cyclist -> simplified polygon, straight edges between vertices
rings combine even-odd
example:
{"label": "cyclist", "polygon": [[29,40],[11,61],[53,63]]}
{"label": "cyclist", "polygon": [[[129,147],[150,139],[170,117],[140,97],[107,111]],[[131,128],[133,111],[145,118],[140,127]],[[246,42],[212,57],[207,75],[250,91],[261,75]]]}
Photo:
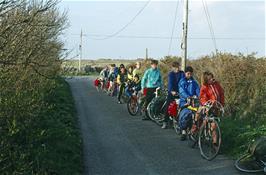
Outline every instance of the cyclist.
{"label": "cyclist", "polygon": [[[127,75],[128,77],[128,81],[134,81],[133,80],[134,77],[133,72],[133,66],[129,66],[128,69]],[[130,83],[131,82],[129,82],[129,83]]]}
{"label": "cyclist", "polygon": [[168,109],[168,108],[170,104],[178,94],[178,85],[181,79],[183,79],[185,77],[184,72],[180,70],[180,66],[179,62],[176,61],[172,63],[172,70],[168,75],[168,93],[166,106],[165,111],[165,116],[163,124],[162,129],[166,129],[167,128],[167,124],[169,120]]}
{"label": "cyclist", "polygon": [[126,85],[126,83],[128,79],[128,77],[125,67],[121,66],[120,69],[119,73],[117,77],[117,82],[119,86],[118,102],[120,105],[121,103],[121,97],[123,92],[124,92]]}
{"label": "cyclist", "polygon": [[109,94],[109,95],[114,96],[115,88],[116,74],[115,69],[116,71],[116,67],[115,64],[111,64],[110,67],[109,76],[108,74],[108,79],[110,83],[108,90]]}
{"label": "cyclist", "polygon": [[103,89],[105,84],[106,83],[108,78],[109,72],[108,66],[105,66],[103,70],[100,72],[100,76],[102,80],[101,84],[101,88]]}
{"label": "cyclist", "polygon": [[[194,96],[199,97],[200,91],[200,90],[199,86],[197,82],[193,77],[193,69],[191,66],[187,66],[185,69],[185,76],[179,83],[179,87],[180,103],[180,107],[182,108],[186,105],[187,101],[187,99],[191,98]],[[189,126],[190,123],[192,119],[191,116],[191,112],[189,109],[185,108],[182,110],[181,111],[179,117],[179,124],[182,131],[181,140],[182,141],[186,140],[186,130]]]}
{"label": "cyclist", "polygon": [[[146,88],[146,96],[144,106],[145,108],[143,109],[146,109],[148,105],[154,97],[155,95],[154,93],[158,87],[162,88],[163,86],[163,82],[162,77],[160,71],[158,67],[158,61],[156,60],[151,60],[151,68],[145,71],[144,75],[142,79],[141,84],[142,92],[144,92],[144,88]],[[144,115],[142,120],[150,120],[145,116]]]}
{"label": "cyclist", "polygon": [[134,77],[133,81],[126,89],[126,95],[130,97],[132,96],[132,91],[137,93],[136,94],[137,96],[137,94],[141,89],[141,81],[138,75],[136,74]]}
{"label": "cyclist", "polygon": [[[202,106],[207,102],[210,100],[213,101],[217,101],[221,103],[224,107],[224,91],[219,82],[218,82],[214,79],[214,75],[210,72],[207,71],[203,73],[202,78],[202,85],[200,91],[200,102],[201,106],[196,114],[195,119],[196,121],[199,120],[200,116],[200,114],[204,113],[204,109]],[[216,132],[212,132],[213,142],[215,145],[217,142],[217,137]],[[211,129],[215,131],[216,125],[215,127],[215,123],[212,123],[211,128]],[[192,133],[194,130],[195,132],[197,128],[194,124],[192,127]]]}
{"label": "cyclist", "polygon": [[133,71],[133,76],[138,75],[140,78],[140,80],[142,76],[141,67],[141,62],[137,62],[136,65],[136,67]]}
{"label": "cyclist", "polygon": [[202,78],[202,86],[200,90],[200,99],[201,105],[204,105],[207,101],[211,100],[213,101],[217,101],[221,103],[224,107],[224,91],[219,82],[214,79],[214,75],[210,72],[204,72]]}

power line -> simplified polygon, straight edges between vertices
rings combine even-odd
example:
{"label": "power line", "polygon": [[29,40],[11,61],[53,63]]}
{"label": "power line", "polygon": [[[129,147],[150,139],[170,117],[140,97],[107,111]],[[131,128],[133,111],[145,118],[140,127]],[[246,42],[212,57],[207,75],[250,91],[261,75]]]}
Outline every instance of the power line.
{"label": "power line", "polygon": [[[167,40],[172,38],[173,39],[181,39],[183,38],[179,37],[163,36],[145,35],[119,35],[114,37],[114,38],[118,38],[127,39],[127,38],[134,39],[165,39]],[[218,40],[265,40],[265,37],[217,37],[214,39]],[[211,37],[188,37],[188,39],[195,40],[209,40],[214,38]],[[93,34],[86,34],[87,38],[94,37],[106,37],[110,35]]]}
{"label": "power line", "polygon": [[168,50],[168,55],[169,55],[171,50],[173,38],[175,28],[177,19],[177,15],[179,4],[179,0],[177,0],[177,2],[175,12],[174,20],[172,30],[171,37]]}
{"label": "power line", "polygon": [[[94,40],[104,40],[115,37],[116,36],[123,31],[131,24],[135,21],[135,20],[142,12],[147,6],[151,1],[152,0],[148,0],[144,5],[131,20],[122,27],[122,28],[110,35],[105,36],[107,37],[101,38],[94,38]],[[91,39],[93,39],[92,37]]]}
{"label": "power line", "polygon": [[217,44],[215,38],[215,36],[212,23],[210,15],[208,8],[207,2],[204,0],[202,0],[202,2],[204,10],[206,17],[210,32],[214,46],[215,50],[215,53],[217,53]]}

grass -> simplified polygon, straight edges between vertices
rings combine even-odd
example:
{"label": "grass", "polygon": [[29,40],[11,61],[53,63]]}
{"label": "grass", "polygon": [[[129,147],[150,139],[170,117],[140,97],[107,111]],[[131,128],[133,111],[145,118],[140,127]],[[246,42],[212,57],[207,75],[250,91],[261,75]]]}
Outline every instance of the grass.
{"label": "grass", "polygon": [[[116,66],[120,66],[118,65],[122,64],[126,65],[133,64],[137,61],[139,60],[135,59],[129,60],[124,59],[118,60],[120,59],[99,59],[97,60],[82,60],[81,63],[81,67],[86,67],[84,66],[89,65],[99,67],[103,67],[107,65],[114,64],[116,64]],[[62,66],[65,67],[73,67],[78,68],[78,65],[79,61],[77,60],[67,60],[63,62]]]}
{"label": "grass", "polygon": [[249,120],[247,119],[242,119],[230,117],[222,119],[221,125],[222,139],[222,146],[221,148],[222,152],[232,158],[235,158],[244,153],[248,149],[249,145],[253,142],[258,138],[266,135],[266,124],[264,120],[260,121],[255,124]]}
{"label": "grass", "polygon": [[43,110],[41,116],[40,114],[39,126],[38,130],[41,130],[41,134],[39,136],[39,142],[42,145],[37,145],[33,148],[32,153],[36,160],[34,164],[34,174],[50,174],[75,175],[82,174],[82,144],[78,127],[77,126],[77,121],[75,108],[73,99],[69,85],[62,79],[58,79],[56,88],[50,93],[45,102],[49,104],[49,108]]}

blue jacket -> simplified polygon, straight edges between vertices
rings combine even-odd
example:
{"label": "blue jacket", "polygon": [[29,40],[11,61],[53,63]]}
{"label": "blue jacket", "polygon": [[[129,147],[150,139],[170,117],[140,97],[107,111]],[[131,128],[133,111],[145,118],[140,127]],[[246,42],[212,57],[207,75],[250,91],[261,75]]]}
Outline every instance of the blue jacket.
{"label": "blue jacket", "polygon": [[179,85],[180,80],[184,78],[185,76],[184,72],[182,71],[177,72],[177,73],[173,71],[171,71],[170,73],[169,71],[168,78],[168,93],[171,93],[171,91],[179,92],[178,83]]}
{"label": "blue jacket", "polygon": [[115,67],[114,71],[115,77],[117,77],[119,72],[119,68],[117,67]]}
{"label": "blue jacket", "polygon": [[200,88],[197,82],[194,78],[188,79],[184,78],[180,80],[179,85],[180,104],[181,107],[183,107],[186,103],[187,98],[190,97],[194,96],[195,94],[198,98],[200,94]]}
{"label": "blue jacket", "polygon": [[160,71],[158,68],[156,69],[149,68],[151,69],[146,70],[142,79],[141,83],[141,87],[144,88],[154,88],[161,87],[161,88],[163,87],[163,83]]}

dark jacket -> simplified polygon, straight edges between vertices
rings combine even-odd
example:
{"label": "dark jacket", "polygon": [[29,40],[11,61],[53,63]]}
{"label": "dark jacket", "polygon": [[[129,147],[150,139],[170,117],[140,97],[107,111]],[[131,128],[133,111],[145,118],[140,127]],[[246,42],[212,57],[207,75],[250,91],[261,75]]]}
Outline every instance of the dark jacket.
{"label": "dark jacket", "polygon": [[170,73],[169,71],[168,78],[168,93],[171,93],[171,91],[179,92],[178,83],[179,85],[180,80],[184,78],[185,76],[184,72],[182,71],[177,72],[171,71]]}

